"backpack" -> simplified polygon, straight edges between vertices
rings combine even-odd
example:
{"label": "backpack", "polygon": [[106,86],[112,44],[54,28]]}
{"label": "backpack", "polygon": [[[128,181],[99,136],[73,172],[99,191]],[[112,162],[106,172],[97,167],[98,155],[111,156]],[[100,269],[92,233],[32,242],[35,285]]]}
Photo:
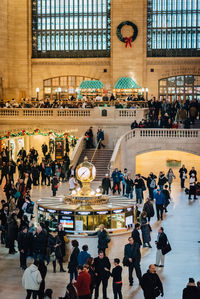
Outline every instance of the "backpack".
{"label": "backpack", "polygon": [[32,201],[28,203],[26,209],[26,213],[33,214],[34,206],[34,201],[33,203]]}
{"label": "backpack", "polygon": [[156,183],[154,179],[152,181],[151,179],[150,188],[151,188],[155,189],[156,185]]}

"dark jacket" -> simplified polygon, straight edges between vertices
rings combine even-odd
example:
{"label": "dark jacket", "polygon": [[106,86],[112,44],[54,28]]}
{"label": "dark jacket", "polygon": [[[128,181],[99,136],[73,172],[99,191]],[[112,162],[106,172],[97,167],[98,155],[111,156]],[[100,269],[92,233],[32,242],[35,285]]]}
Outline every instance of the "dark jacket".
{"label": "dark jacket", "polygon": [[44,254],[45,253],[46,247],[47,236],[46,232],[42,230],[40,233],[37,233],[37,231],[33,237],[33,252]]}
{"label": "dark jacket", "polygon": [[147,214],[147,217],[153,217],[155,213],[154,210],[153,204],[149,201],[145,202],[145,203],[143,207],[143,212],[144,210]]}
{"label": "dark jacket", "polygon": [[187,169],[185,168],[180,168],[179,170],[180,176],[181,179],[183,175],[183,173],[187,174]]}
{"label": "dark jacket", "polygon": [[140,237],[140,234],[138,230],[136,229],[135,228],[132,232],[132,235],[131,235],[134,241],[134,243],[140,244],[138,245],[141,246],[142,244]]}
{"label": "dark jacket", "polygon": [[188,284],[186,288],[183,289],[183,294],[182,299],[199,299],[200,297],[200,292],[197,287],[192,285]]}
{"label": "dark jacket", "polygon": [[105,229],[102,232],[99,230],[93,234],[96,235],[98,236],[98,248],[101,249],[108,248],[108,234]]}
{"label": "dark jacket", "polygon": [[13,213],[14,214],[10,214],[7,221],[8,226],[7,237],[9,241],[17,240],[18,232],[17,215]]}
{"label": "dark jacket", "polygon": [[68,270],[69,268],[68,272],[71,273],[75,272],[78,265],[78,255],[80,251],[78,247],[74,247],[74,248],[71,254],[70,259],[68,266]]}
{"label": "dark jacket", "polygon": [[136,263],[140,263],[141,257],[140,249],[139,248],[139,244],[137,243],[132,244],[134,245],[128,244],[126,244],[124,250],[124,255],[126,258],[127,259],[131,258],[133,259],[133,263],[136,264]]}
{"label": "dark jacket", "polygon": [[97,276],[97,277],[106,278],[104,279],[109,279],[110,273],[103,268],[108,268],[110,271],[111,266],[110,262],[108,258],[104,256],[101,260],[99,257],[97,257],[94,259],[94,263],[95,273],[99,274]]}
{"label": "dark jacket", "polygon": [[28,250],[30,246],[30,240],[29,233],[25,233],[22,231],[20,231],[18,235],[18,247],[19,251],[24,250],[24,251],[28,251]]}
{"label": "dark jacket", "polygon": [[81,251],[78,255],[78,264],[80,265],[84,265],[89,257],[92,256],[86,251]]}
{"label": "dark jacket", "polygon": [[113,278],[113,282],[121,282],[122,280],[122,268],[119,264],[118,266],[114,267],[112,271],[111,275]]}
{"label": "dark jacket", "polygon": [[134,184],[132,179],[128,178],[129,179],[125,179],[126,185],[126,192],[127,194],[131,192],[133,190]]}
{"label": "dark jacket", "polygon": [[168,180],[167,179],[164,175],[164,174],[160,176],[159,175],[158,184],[159,186],[163,185],[161,186],[165,185]]}
{"label": "dark jacket", "polygon": [[156,287],[158,287],[162,294],[163,292],[163,288],[162,283],[159,277],[156,273],[154,274],[150,273],[149,269],[146,273],[142,276],[141,281],[140,283],[142,288],[144,292],[145,297],[146,296],[148,295],[149,298],[155,298],[154,293],[155,286]]}
{"label": "dark jacket", "polygon": [[110,188],[111,190],[111,185],[110,178],[106,177],[102,179],[102,188],[105,189],[109,189]]}
{"label": "dark jacket", "polygon": [[164,232],[160,234],[158,240],[156,244],[157,245],[157,249],[163,249],[167,244],[167,237],[165,233]]}
{"label": "dark jacket", "polygon": [[[48,242],[48,247],[51,255],[52,252],[55,252],[56,258],[58,258],[58,259],[62,257],[61,249],[60,245],[61,246],[61,242],[59,238],[59,236],[54,237],[50,234],[49,233]],[[58,244],[59,246],[58,245],[55,249],[55,245]]]}

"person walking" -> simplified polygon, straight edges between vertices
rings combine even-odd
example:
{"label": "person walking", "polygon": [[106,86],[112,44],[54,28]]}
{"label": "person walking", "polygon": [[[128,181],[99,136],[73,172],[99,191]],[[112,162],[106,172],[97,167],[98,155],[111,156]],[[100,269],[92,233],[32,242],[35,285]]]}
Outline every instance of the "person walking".
{"label": "person walking", "polygon": [[199,299],[200,297],[200,293],[195,283],[195,282],[194,278],[189,278],[189,281],[186,287],[186,288],[183,289],[182,299]]}
{"label": "person walking", "polygon": [[172,169],[171,167],[168,171],[167,175],[166,176],[168,181],[169,187],[170,192],[171,190],[171,186],[173,182],[174,181],[172,180],[176,178]]}
{"label": "person walking", "polygon": [[52,187],[53,197],[56,196],[56,192],[58,191],[58,187],[59,181],[57,177],[57,176],[54,175],[51,181]]}
{"label": "person walking", "polygon": [[27,266],[26,261],[28,252],[30,245],[30,238],[28,234],[28,227],[26,226],[25,225],[19,233],[18,236],[18,247],[20,254],[20,268],[24,270],[28,267]]}
{"label": "person walking", "polygon": [[89,268],[89,266],[88,265],[84,265],[84,267],[81,265],[77,266],[78,274],[77,280],[73,280],[73,284],[76,288],[78,295],[79,299],[90,299],[90,291],[91,277],[89,273],[88,274]]}
{"label": "person walking", "polygon": [[99,296],[99,288],[102,281],[103,293],[103,299],[108,299],[107,296],[107,289],[109,276],[110,276],[108,271],[105,270],[105,268],[109,270],[110,270],[111,266],[109,259],[105,256],[103,251],[100,250],[97,257],[94,259],[94,264],[96,279],[95,295],[94,298],[97,299]]}
{"label": "person walking", "polygon": [[142,235],[143,242],[143,246],[144,248],[147,247],[152,248],[150,244],[151,239],[150,232],[150,226],[147,220],[147,213],[144,211],[143,211],[140,216],[140,220]]}
{"label": "person walking", "polygon": [[105,174],[105,176],[102,180],[102,187],[103,191],[102,194],[104,194],[108,195],[109,193],[109,189],[111,189],[111,182],[108,174]]}
{"label": "person walking", "polygon": [[166,234],[165,235],[163,227],[160,227],[158,231],[157,241],[155,241],[156,247],[157,247],[156,258],[156,262],[155,266],[158,267],[164,267],[165,254],[164,256],[162,253],[162,249],[166,247],[167,243],[167,239],[168,241]]}
{"label": "person walking", "polygon": [[124,250],[124,258],[126,261],[126,265],[128,266],[129,276],[129,285],[132,286],[133,284],[133,269],[135,268],[137,278],[138,278],[140,284],[140,281],[142,276],[140,267],[141,255],[139,245],[138,243],[135,243],[132,237],[129,237],[128,240],[129,243],[125,245]]}
{"label": "person walking", "polygon": [[141,175],[137,174],[136,175],[134,183],[135,187],[136,199],[137,204],[142,204],[143,196],[143,191],[142,189],[144,182],[140,176]]}
{"label": "person walking", "polygon": [[164,195],[161,191],[160,189],[156,189],[158,190],[154,190],[154,196],[156,204],[157,220],[159,221],[160,219],[163,220],[163,211],[165,203],[165,199]]}
{"label": "person walking", "polygon": [[35,299],[37,298],[38,293],[41,281],[42,281],[42,278],[40,273],[38,269],[39,262],[37,260],[27,268],[24,272],[22,279],[22,286],[26,289],[27,293],[26,299],[30,299],[32,294],[32,298]]}
{"label": "person walking", "polygon": [[58,235],[58,230],[54,230],[56,231],[51,231],[49,235],[48,242],[48,246],[50,254],[50,258],[52,259],[53,265],[53,272],[56,273],[56,260],[58,260],[60,267],[60,272],[66,272],[63,267],[62,260],[63,258],[61,250],[61,242]]}
{"label": "person walking", "polygon": [[151,172],[150,172],[149,176],[147,178],[143,176],[142,177],[143,179],[147,181],[147,187],[149,192],[149,196],[150,200],[153,200],[153,191],[155,190],[156,186],[156,180],[157,176],[155,175]]}
{"label": "person walking", "polygon": [[163,286],[161,281],[159,277],[156,272],[156,266],[152,264],[149,267],[148,271],[142,276],[141,281],[141,286],[143,290],[145,299],[157,299],[155,298],[161,295],[163,297],[164,295]]}
{"label": "person walking", "polygon": [[187,168],[186,170],[185,165],[182,165],[182,166],[179,170],[181,182],[181,188],[184,189],[185,188],[184,183],[185,185],[185,180],[187,177]]}
{"label": "person walking", "polygon": [[195,179],[196,182],[197,180],[197,170],[196,172],[195,167],[192,167],[192,168],[189,173],[189,177],[191,178],[194,173]]}
{"label": "person walking", "polygon": [[120,181],[121,183],[122,178],[119,171],[118,172],[118,168],[117,168],[112,172],[113,186],[113,196],[118,189],[118,194],[120,194],[121,190],[120,185]]}
{"label": "person walking", "polygon": [[125,180],[126,188],[126,192],[125,196],[128,198],[133,199],[133,189],[134,185],[133,181],[130,177],[129,174]]}
{"label": "person walking", "polygon": [[115,258],[114,261],[114,266],[115,266],[112,270],[112,272],[108,271],[110,270],[106,268],[104,269],[109,272],[111,276],[112,278],[113,276],[113,289],[114,299],[118,299],[119,296],[119,299],[122,299],[122,291],[121,293],[122,285],[122,267],[120,265],[120,260],[117,258]]}
{"label": "person walking", "polygon": [[49,162],[45,167],[45,177],[47,178],[48,182],[47,186],[50,186],[50,180],[52,173],[52,167],[51,169]]}
{"label": "person walking", "polygon": [[140,223],[136,223],[135,226],[134,231],[133,229],[131,237],[133,238],[135,244],[136,242],[139,246],[139,248],[142,244],[139,231],[141,229],[141,225]]}
{"label": "person walking", "polygon": [[194,201],[195,200],[197,199],[196,192],[196,182],[195,175],[196,174],[192,173],[190,178],[189,181],[189,195],[188,199],[191,200],[191,195],[195,196],[194,197]]}
{"label": "person walking", "polygon": [[166,184],[164,187],[163,191],[162,192],[164,195],[165,199],[165,203],[164,207],[165,213],[169,212],[167,211],[167,207],[170,203],[171,197],[170,198],[170,193],[168,189],[168,185]]}
{"label": "person walking", "polygon": [[147,198],[145,201],[143,208],[143,211],[146,212],[148,221],[149,223],[152,216],[153,218],[155,214],[153,205],[151,199],[152,198]]}
{"label": "person walking", "polygon": [[78,255],[80,251],[78,247],[79,245],[78,241],[76,240],[72,240],[71,242],[73,249],[72,254],[71,252],[70,259],[68,265],[68,273],[70,273],[70,284],[75,276],[75,281],[77,278],[78,274],[77,270],[78,262]]}
{"label": "person walking", "polygon": [[163,190],[163,186],[165,185],[168,180],[165,176],[163,172],[161,171],[159,174],[158,181],[158,185],[161,191]]}

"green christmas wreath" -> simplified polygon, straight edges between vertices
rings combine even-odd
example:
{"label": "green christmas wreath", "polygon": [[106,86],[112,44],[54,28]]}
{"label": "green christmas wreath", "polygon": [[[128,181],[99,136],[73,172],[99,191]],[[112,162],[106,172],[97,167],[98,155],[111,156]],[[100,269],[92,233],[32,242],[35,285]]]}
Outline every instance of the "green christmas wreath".
{"label": "green christmas wreath", "polygon": [[[131,43],[134,42],[137,37],[138,33],[138,29],[136,25],[130,21],[123,21],[125,22],[121,22],[118,26],[116,32],[118,39],[122,42],[126,43],[126,48],[129,44],[130,47],[132,47]],[[130,37],[123,37],[121,33],[121,30],[123,26],[125,26],[126,25],[130,26],[132,27],[134,32],[132,36]]]}

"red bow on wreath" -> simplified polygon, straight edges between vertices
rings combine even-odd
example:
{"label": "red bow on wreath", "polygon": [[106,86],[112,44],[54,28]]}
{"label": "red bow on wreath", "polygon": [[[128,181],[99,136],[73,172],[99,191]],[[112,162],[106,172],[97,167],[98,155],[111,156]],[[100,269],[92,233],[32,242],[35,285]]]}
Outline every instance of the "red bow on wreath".
{"label": "red bow on wreath", "polygon": [[126,44],[125,45],[126,49],[128,46],[132,47],[131,41],[132,43],[132,37],[125,37],[124,41],[125,41]]}

